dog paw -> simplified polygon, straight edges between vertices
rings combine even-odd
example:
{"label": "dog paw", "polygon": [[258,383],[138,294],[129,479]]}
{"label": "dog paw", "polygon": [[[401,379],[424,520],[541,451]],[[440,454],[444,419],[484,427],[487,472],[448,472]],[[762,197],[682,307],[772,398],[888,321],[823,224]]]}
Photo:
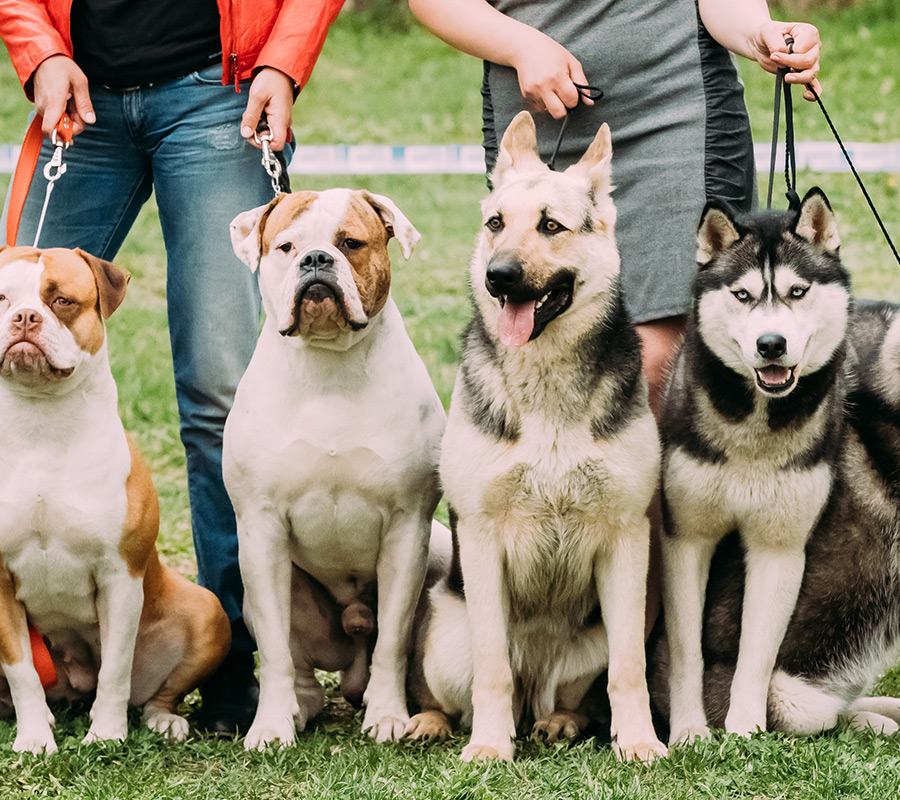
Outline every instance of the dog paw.
{"label": "dog paw", "polygon": [[666,757],[668,754],[667,747],[657,740],[647,741],[647,742],[628,743],[614,742],[613,747],[617,757],[621,761],[632,761],[651,762],[657,757]]}
{"label": "dog paw", "polygon": [[167,739],[175,741],[182,741],[187,737],[189,730],[189,725],[186,719],[178,715],[167,712],[161,709],[145,708],[144,713],[144,722],[149,729],[161,734]]}
{"label": "dog paw", "polygon": [[368,733],[370,737],[375,739],[377,743],[401,740],[409,720],[408,715],[399,713],[382,715],[377,713],[370,714],[367,709],[363,725],[363,731]]}
{"label": "dog paw", "polygon": [[855,713],[850,717],[849,722],[853,730],[860,731],[868,731],[884,735],[892,735],[900,729],[900,725],[892,719],[882,714],[869,711],[860,711]]}
{"label": "dog paw", "polygon": [[447,716],[439,711],[424,711],[412,717],[407,724],[403,732],[403,738],[422,741],[443,741],[448,737],[452,730]]}
{"label": "dog paw", "polygon": [[735,734],[747,738],[758,731],[766,732],[766,715],[764,706],[760,711],[747,708],[732,707],[726,716],[725,723],[726,733]]}
{"label": "dog paw", "polygon": [[49,755],[55,753],[58,749],[49,725],[45,728],[41,726],[30,726],[19,724],[17,734],[13,744],[13,751],[18,752],[29,752],[35,755],[45,754]]}
{"label": "dog paw", "polygon": [[711,732],[707,725],[703,724],[681,726],[677,731],[673,729],[670,733],[669,742],[669,746],[684,746],[689,745],[697,741],[708,741],[711,737]]}
{"label": "dog paw", "polygon": [[586,721],[583,715],[570,711],[555,711],[548,716],[534,723],[531,734],[533,739],[549,742],[554,742],[566,740],[574,740],[579,736]]}
{"label": "dog paw", "polygon": [[108,741],[124,741],[127,735],[127,720],[94,720],[82,741],[83,744],[89,744]]}
{"label": "dog paw", "polygon": [[500,760],[511,761],[513,757],[513,743],[510,741],[507,745],[498,747],[473,743],[468,744],[463,750],[460,759],[466,762],[488,760]]}
{"label": "dog paw", "polygon": [[294,743],[295,737],[295,730],[292,716],[275,718],[261,719],[255,719],[244,740],[244,750],[265,750],[269,744],[277,743],[280,748]]}

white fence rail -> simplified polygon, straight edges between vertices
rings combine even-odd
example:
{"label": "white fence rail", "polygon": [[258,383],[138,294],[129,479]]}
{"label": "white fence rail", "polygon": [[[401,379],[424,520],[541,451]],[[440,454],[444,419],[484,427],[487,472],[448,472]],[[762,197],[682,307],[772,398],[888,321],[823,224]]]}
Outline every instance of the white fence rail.
{"label": "white fence rail", "polygon": [[[289,171],[293,174],[318,175],[363,174],[483,174],[485,170],[481,145],[329,145],[297,146]],[[900,172],[900,143],[868,143],[853,142],[845,143],[858,172]],[[849,168],[836,142],[797,142],[796,147],[797,169],[807,168],[819,172],[850,172]],[[20,145],[0,145],[0,174],[13,173],[20,149]],[[767,143],[755,146],[757,170],[767,171],[769,167],[770,147]],[[782,146],[778,155],[778,169],[783,169],[784,150]]]}

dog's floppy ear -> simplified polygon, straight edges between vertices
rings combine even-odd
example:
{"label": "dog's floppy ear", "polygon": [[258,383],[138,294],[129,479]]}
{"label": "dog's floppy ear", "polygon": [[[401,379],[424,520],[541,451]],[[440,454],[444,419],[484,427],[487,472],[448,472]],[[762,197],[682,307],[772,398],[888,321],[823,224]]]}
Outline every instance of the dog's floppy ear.
{"label": "dog's floppy ear", "polygon": [[385,196],[374,194],[362,189],[361,193],[363,197],[376,211],[384,224],[389,236],[394,235],[400,245],[404,258],[408,261],[415,246],[421,238],[420,234],[392,200]]}
{"label": "dog's floppy ear", "polygon": [[93,272],[98,291],[100,314],[105,319],[109,318],[122,302],[126,292],[126,288],[131,277],[130,273],[120,269],[111,262],[101,259],[77,247],[74,251],[86,262]]}
{"label": "dog's floppy ear", "polygon": [[813,187],[807,193],[801,202],[799,214],[794,230],[797,235],[826,252],[837,253],[840,243],[835,215],[825,194],[817,187]]}
{"label": "dog's floppy ear", "polygon": [[514,118],[503,135],[496,164],[490,178],[492,185],[497,188],[511,170],[534,169],[546,168],[540,158],[537,147],[537,141],[535,123],[529,111],[521,111]]}
{"label": "dog's floppy ear", "polygon": [[280,194],[266,204],[237,215],[230,224],[230,232],[233,249],[237,257],[254,272],[258,269],[261,253],[262,236],[265,226],[265,221],[277,205],[286,195]]}
{"label": "dog's floppy ear", "polygon": [[608,124],[603,122],[588,149],[577,163],[569,167],[566,171],[581,171],[587,174],[596,190],[611,191],[611,169],[612,149],[611,132]]}
{"label": "dog's floppy ear", "polygon": [[714,258],[725,250],[740,238],[741,233],[734,221],[734,214],[728,204],[718,200],[712,199],[706,203],[702,213],[697,236],[698,246],[696,257],[698,265],[702,268],[711,262]]}

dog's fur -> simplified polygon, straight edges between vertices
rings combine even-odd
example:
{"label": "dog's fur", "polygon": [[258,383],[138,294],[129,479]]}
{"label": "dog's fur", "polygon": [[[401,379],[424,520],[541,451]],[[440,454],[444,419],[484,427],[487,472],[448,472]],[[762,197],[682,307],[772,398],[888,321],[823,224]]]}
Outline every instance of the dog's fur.
{"label": "dog's fur", "polygon": [[428,621],[421,633],[421,669],[426,685],[416,691],[423,712],[411,720],[408,733],[414,737],[442,736],[449,728],[448,716],[459,716],[473,728],[462,758],[512,758],[516,723],[525,716],[535,719],[534,731],[552,739],[577,735],[586,722],[578,707],[592,680],[608,666],[613,742],[620,757],[646,759],[666,752],[652,729],[646,685],[643,637],[649,526],[646,511],[658,483],[659,443],[642,376],[639,341],[627,317],[620,294],[610,179],[611,141],[605,124],[580,162],[561,173],[551,172],[538,157],[533,120],[523,111],[505,131],[493,180],[496,190],[482,203],[485,223],[470,267],[474,317],[464,336],[464,351],[443,443],[441,475],[455,519],[455,560],[451,576],[431,591]]}
{"label": "dog's fur", "polygon": [[96,692],[86,741],[125,738],[127,702],[143,707],[144,720],[153,729],[180,740],[189,728],[176,709],[181,700],[218,666],[231,644],[228,620],[215,596],[160,563],[155,546],[159,522],[157,497],[145,464],[118,417],[116,387],[110,372],[104,322],[122,301],[128,276],[109,263],[79,251],[17,247],[0,252],[0,451],[3,459],[0,486],[0,654],[5,681],[0,681],[0,710],[13,705],[17,718],[16,751],[55,752],[52,718],[34,665],[25,618],[46,638],[59,678],[46,699],[86,699]]}
{"label": "dog's fur", "polygon": [[223,471],[237,517],[246,617],[260,649],[260,706],[244,744],[249,748],[289,742],[324,705],[324,693],[313,668],[344,671],[342,688],[347,699],[367,704],[364,725],[378,741],[400,737],[408,720],[404,687],[411,625],[424,578],[432,514],[440,497],[436,465],[445,414],[422,361],[415,352],[390,293],[389,239],[396,237],[407,259],[420,235],[390,199],[363,191],[335,190],[289,194],[238,216],[231,225],[235,251],[253,271],[258,268],[266,321],[225,428]]}
{"label": "dog's fur", "polygon": [[667,536],[663,542],[665,619],[671,656],[671,744],[709,735],[702,702],[701,618],[708,571],[715,546],[729,531],[738,530],[746,552],[747,572],[738,656],[725,730],[745,735],[766,726],[766,695],[775,659],[803,577],[805,546],[832,493],[843,434],[845,400],[849,386],[846,367],[846,325],[851,305],[849,277],[841,264],[835,218],[824,194],[813,188],[795,211],[736,217],[725,204],[711,202],[704,211],[698,234],[698,275],[695,281],[693,305],[683,345],[667,388],[661,431],[664,444],[663,482]]}
{"label": "dog's fur", "polygon": [[[900,642],[900,308],[887,304],[861,304],[855,310],[850,324],[851,357],[858,384],[850,394],[848,405],[849,417],[834,465],[835,486],[831,499],[806,548],[806,567],[796,606],[782,642],[768,690],[768,729],[800,734],[814,733],[832,727],[843,716],[854,728],[894,733],[900,722],[900,699],[865,696],[878,675],[896,656]],[[713,560],[706,602],[703,651],[706,660],[705,703],[710,723],[721,727],[728,711],[731,681],[738,656],[744,564],[739,542],[733,535],[722,542]],[[668,646],[661,638],[651,659],[651,684],[655,702],[665,714],[668,698]]]}

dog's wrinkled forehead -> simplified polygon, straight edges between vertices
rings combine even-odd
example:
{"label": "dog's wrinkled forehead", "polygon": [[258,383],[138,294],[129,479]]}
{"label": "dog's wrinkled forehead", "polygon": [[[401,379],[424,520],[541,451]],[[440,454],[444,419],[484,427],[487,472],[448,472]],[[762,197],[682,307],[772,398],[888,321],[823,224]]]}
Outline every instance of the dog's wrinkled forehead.
{"label": "dog's wrinkled forehead", "polygon": [[70,301],[88,308],[96,307],[98,299],[97,284],[93,273],[85,261],[72,251],[61,249],[41,251],[35,248],[8,248],[0,256],[0,287],[16,288],[15,295],[8,298],[11,302],[34,304],[38,301],[49,305],[57,294],[63,295]]}
{"label": "dog's wrinkled forehead", "polygon": [[288,237],[301,240],[298,245],[308,241],[310,245],[327,242],[337,246],[343,238],[351,237],[370,242],[386,243],[388,236],[384,223],[370,203],[350,190],[336,189],[319,193],[305,192],[296,193],[274,207],[259,224],[259,242],[260,254],[264,257],[279,238]]}

